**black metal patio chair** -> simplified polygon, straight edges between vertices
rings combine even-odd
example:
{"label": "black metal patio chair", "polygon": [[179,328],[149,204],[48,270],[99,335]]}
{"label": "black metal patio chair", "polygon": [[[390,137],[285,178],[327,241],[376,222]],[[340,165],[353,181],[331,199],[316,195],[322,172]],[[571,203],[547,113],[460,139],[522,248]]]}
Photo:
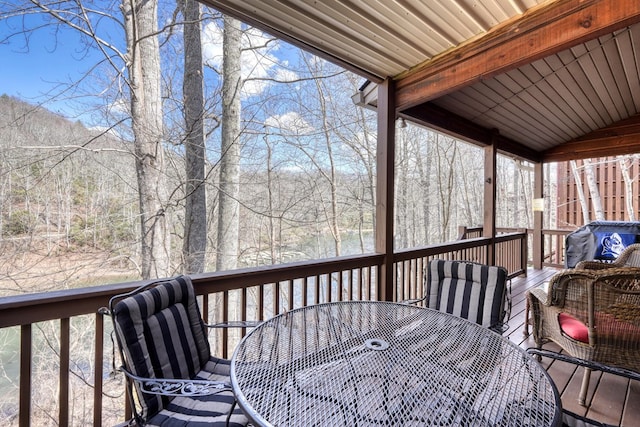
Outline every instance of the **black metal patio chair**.
{"label": "black metal patio chair", "polygon": [[415,303],[422,302],[427,307],[451,314],[472,321],[499,333],[503,333],[508,327],[505,322],[510,316],[510,298],[507,280],[507,272],[504,267],[487,265],[466,261],[456,261],[435,259],[428,262],[424,298],[404,302],[409,303]]}
{"label": "black metal patio chair", "polygon": [[[126,376],[129,395],[136,425],[159,426],[193,426],[238,427],[248,425],[248,420],[237,406],[230,384],[230,361],[212,356],[207,334],[207,328],[202,319],[191,280],[188,276],[180,276],[173,279],[159,281],[141,287],[129,293],[113,297],[110,301],[108,310],[100,309],[104,314],[109,313],[113,319],[114,330],[122,361],[121,369]],[[237,326],[256,326],[249,322]]]}

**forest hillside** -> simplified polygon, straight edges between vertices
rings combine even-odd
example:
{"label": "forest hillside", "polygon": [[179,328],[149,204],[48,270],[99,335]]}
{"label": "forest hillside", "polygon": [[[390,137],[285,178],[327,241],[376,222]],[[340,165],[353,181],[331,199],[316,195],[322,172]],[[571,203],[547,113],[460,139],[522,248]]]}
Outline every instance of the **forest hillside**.
{"label": "forest hillside", "polygon": [[79,122],[73,122],[49,111],[3,94],[0,98],[0,242],[0,293],[35,292],[90,284],[86,278],[93,278],[97,281],[137,278],[135,267],[131,265],[131,243],[135,241],[134,235],[136,202],[135,170],[129,144],[105,131],[88,129]]}

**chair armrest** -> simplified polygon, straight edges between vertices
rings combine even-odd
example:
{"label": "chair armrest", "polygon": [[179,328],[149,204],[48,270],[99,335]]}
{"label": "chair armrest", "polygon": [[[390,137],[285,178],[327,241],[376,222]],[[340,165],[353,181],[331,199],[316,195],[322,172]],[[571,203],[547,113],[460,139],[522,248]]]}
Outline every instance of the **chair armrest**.
{"label": "chair armrest", "polygon": [[415,299],[403,300],[398,302],[399,304],[403,304],[410,305],[419,303],[427,300],[427,296],[424,296],[426,297]]}
{"label": "chair armrest", "polygon": [[118,369],[139,385],[140,390],[144,393],[175,397],[178,396],[203,396],[215,394],[225,391],[232,390],[231,384],[227,382],[192,379],[147,378],[137,376],[131,373],[123,366]]}
{"label": "chair armrest", "polygon": [[550,306],[551,304],[551,295],[549,291],[540,287],[536,287],[538,288],[531,289],[528,291],[530,295],[536,298],[539,302],[540,303],[546,306]]}
{"label": "chair armrest", "polygon": [[259,326],[263,321],[224,321],[226,322],[221,322],[213,324],[204,324],[209,328],[251,328]]}
{"label": "chair armrest", "polygon": [[568,355],[569,354],[559,353],[545,349],[531,348],[527,348],[527,353],[534,356],[551,358],[557,360],[573,364],[579,366],[612,374],[621,376],[633,380],[640,381],[640,373],[632,370],[627,369],[583,359]]}
{"label": "chair armrest", "polygon": [[600,270],[612,268],[619,266],[613,263],[607,263],[599,261],[579,261],[575,266],[576,270],[582,269],[593,270]]}

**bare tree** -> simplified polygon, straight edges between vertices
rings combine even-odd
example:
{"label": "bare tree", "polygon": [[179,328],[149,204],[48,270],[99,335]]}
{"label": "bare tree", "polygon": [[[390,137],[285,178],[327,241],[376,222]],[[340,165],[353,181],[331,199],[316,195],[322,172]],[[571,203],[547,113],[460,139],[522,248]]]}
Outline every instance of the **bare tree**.
{"label": "bare tree", "polygon": [[136,168],[139,194],[142,255],[141,265],[143,278],[164,277],[170,275],[170,246],[166,205],[166,188],[164,172],[164,153],[162,145],[163,131],[160,66],[157,17],[157,2],[138,2],[134,0],[123,0],[122,9],[127,45],[126,63],[128,71],[131,109],[132,128],[135,139]]}
{"label": "bare tree", "polygon": [[[138,183],[141,253],[141,273],[144,278],[169,275],[170,243],[167,228],[167,218],[164,176],[162,103],[160,87],[160,67],[157,16],[157,2],[140,2],[133,0],[123,0],[120,6],[123,20],[119,21],[113,10],[94,9],[88,3],[33,0],[27,3],[15,3],[12,10],[2,10],[5,16],[38,14],[49,19],[46,23],[54,27],[74,31],[83,39],[86,50],[98,52],[102,55],[96,68],[103,64],[116,75],[115,80],[124,84],[124,89],[119,95],[124,99],[129,98],[131,127],[134,141],[134,152]],[[99,23],[108,20],[119,24],[119,28],[123,28],[126,41],[126,53],[119,50],[117,44],[104,34],[99,34]],[[40,29],[36,27],[20,29],[28,41],[28,33]],[[86,76],[70,85],[76,87]]]}
{"label": "bare tree", "polygon": [[626,210],[630,221],[636,221],[636,213],[633,206],[633,184],[634,180],[629,172],[633,164],[632,160],[630,156],[621,156],[618,158],[625,188],[624,195]]}
{"label": "bare tree", "polygon": [[596,179],[594,170],[593,165],[589,159],[584,159],[583,162],[585,175],[590,194],[594,215],[596,220],[604,220],[604,212],[600,195],[600,193]]}
{"label": "bare tree", "polygon": [[203,63],[201,37],[201,19],[200,2],[193,0],[182,0],[182,10],[185,22],[183,34],[184,52],[183,95],[186,134],[185,139],[185,169],[186,173],[185,192],[185,217],[183,245],[183,256],[184,260],[183,271],[187,273],[196,273],[204,271],[207,242],[207,212],[205,180],[204,104],[203,87]]}
{"label": "bare tree", "polygon": [[570,164],[573,175],[576,182],[576,189],[578,194],[579,202],[581,206],[583,215],[583,223],[586,224],[590,221],[588,204],[586,198],[579,169],[575,160],[571,160]]}
{"label": "bare tree", "polygon": [[[366,232],[373,229],[372,221],[375,216],[375,163],[376,154],[375,131],[372,127],[372,114],[363,108],[356,108],[350,103],[342,103],[343,109],[339,111],[338,117],[342,125],[335,129],[337,135],[340,140],[351,153],[350,158],[346,161],[351,167],[352,173],[356,180],[355,185],[348,185],[346,189],[350,198],[346,202],[357,209],[357,220],[356,225],[358,232],[358,241],[361,254],[367,252],[367,240],[365,236]],[[338,93],[356,93],[360,85],[356,76],[346,73],[341,75],[340,80],[345,83],[335,89]]]}
{"label": "bare tree", "polygon": [[218,230],[216,267],[217,271],[233,269],[237,266],[238,252],[239,206],[238,200],[239,192],[240,145],[239,140],[241,111],[240,92],[242,88],[241,67],[241,24],[239,20],[224,16],[223,65],[223,107],[221,149],[218,215]]}
{"label": "bare tree", "polygon": [[431,144],[421,144],[419,139],[415,138],[416,167],[418,175],[417,181],[419,185],[420,192],[418,193],[424,196],[420,198],[421,202],[421,214],[424,219],[422,226],[424,235],[422,244],[426,244],[430,243],[430,233],[429,233],[431,221],[429,198],[423,195],[431,194],[433,180],[431,179],[432,167],[432,158],[431,154],[432,148]]}
{"label": "bare tree", "polygon": [[[333,238],[335,247],[335,255],[339,257],[342,253],[342,240],[339,221],[338,204],[337,177],[335,157],[333,153],[331,131],[331,126],[329,122],[329,113],[327,105],[332,96],[331,92],[326,90],[323,84],[323,79],[316,78],[312,80],[315,84],[317,100],[319,104],[319,112],[321,123],[321,133],[325,147],[329,164],[328,172],[321,168],[317,169],[326,180],[330,189],[330,211],[325,215],[329,224],[329,228]],[[314,70],[314,75],[319,76],[322,74]],[[307,61],[307,65],[311,68],[311,64]],[[307,56],[303,57],[307,60]]]}
{"label": "bare tree", "polygon": [[448,241],[450,236],[450,226],[455,206],[453,202],[455,200],[454,196],[455,162],[458,150],[456,141],[448,137],[436,134],[436,172],[438,186],[437,189],[437,194],[439,206],[439,215],[441,232],[440,237],[441,241]]}

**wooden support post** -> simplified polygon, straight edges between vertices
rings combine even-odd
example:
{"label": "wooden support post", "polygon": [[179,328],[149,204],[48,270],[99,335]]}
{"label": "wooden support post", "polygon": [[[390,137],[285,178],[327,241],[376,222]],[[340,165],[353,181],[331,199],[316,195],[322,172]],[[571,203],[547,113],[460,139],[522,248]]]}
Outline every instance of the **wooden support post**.
{"label": "wooden support post", "polygon": [[491,238],[487,253],[487,258],[486,263],[489,265],[495,265],[495,245],[496,223],[496,168],[497,155],[496,144],[492,144],[485,147],[484,160],[484,213],[483,236]]}
{"label": "wooden support post", "polygon": [[393,268],[394,234],[393,224],[394,220],[394,169],[395,147],[395,83],[388,77],[378,88],[377,125],[378,130],[377,143],[377,172],[375,238],[376,252],[384,254],[384,259],[379,276],[378,299],[391,302],[394,298]]}
{"label": "wooden support post", "polygon": [[[532,237],[533,265],[533,269],[541,269],[543,264],[544,256],[544,244],[542,231],[543,225],[543,211],[539,209],[534,209],[533,215],[534,225]],[[543,163],[536,163],[534,166],[534,199],[544,200],[543,187],[544,189],[544,172]]]}

